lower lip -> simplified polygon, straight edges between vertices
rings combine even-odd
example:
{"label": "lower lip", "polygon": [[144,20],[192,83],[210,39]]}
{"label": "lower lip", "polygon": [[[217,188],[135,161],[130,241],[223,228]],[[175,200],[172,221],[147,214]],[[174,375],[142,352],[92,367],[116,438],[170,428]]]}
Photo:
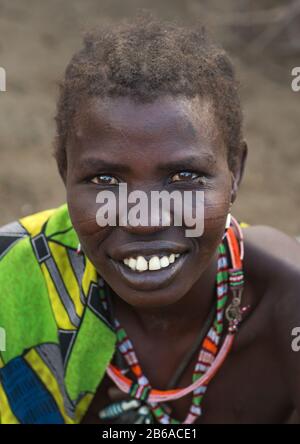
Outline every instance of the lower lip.
{"label": "lower lip", "polygon": [[130,268],[121,262],[111,259],[114,266],[118,273],[126,284],[133,289],[141,291],[151,291],[160,289],[164,288],[170,284],[181,271],[186,260],[188,255],[187,253],[184,253],[171,264],[167,267],[154,271],[146,271],[140,272],[131,270]]}

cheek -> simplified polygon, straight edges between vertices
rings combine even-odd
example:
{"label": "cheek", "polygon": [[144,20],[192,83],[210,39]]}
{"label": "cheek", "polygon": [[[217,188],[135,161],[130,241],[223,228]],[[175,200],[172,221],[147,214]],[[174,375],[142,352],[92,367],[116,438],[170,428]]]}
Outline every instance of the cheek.
{"label": "cheek", "polygon": [[75,230],[77,233],[83,248],[88,257],[93,258],[97,252],[99,255],[99,246],[110,233],[112,227],[101,227],[97,224],[96,215],[100,205],[96,202],[97,192],[86,189],[79,186],[67,187],[67,201],[71,220]]}
{"label": "cheek", "polygon": [[219,229],[224,230],[227,215],[230,207],[232,186],[231,185],[231,174],[229,170],[220,176],[217,181],[214,188],[205,192],[205,208],[204,212],[205,222],[208,230],[211,229]]}
{"label": "cheek", "polygon": [[208,193],[205,198],[204,216],[205,224],[205,230],[209,231],[212,230],[223,230],[228,212],[230,207],[230,195],[224,195],[224,193],[218,192],[214,192],[212,193]]}
{"label": "cheek", "polygon": [[204,255],[211,256],[215,251],[222,239],[224,233],[226,220],[230,205],[230,189],[228,193],[224,193],[224,191],[210,191],[205,194],[204,219],[204,234],[198,239],[198,243],[201,248],[200,249]]}

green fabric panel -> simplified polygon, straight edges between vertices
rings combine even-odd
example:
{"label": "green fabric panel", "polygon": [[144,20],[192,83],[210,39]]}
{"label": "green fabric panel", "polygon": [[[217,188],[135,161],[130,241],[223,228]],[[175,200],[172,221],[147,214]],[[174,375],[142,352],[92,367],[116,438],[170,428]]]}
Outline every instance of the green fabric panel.
{"label": "green fabric panel", "polygon": [[85,311],[83,319],[74,343],[67,367],[65,380],[68,393],[72,400],[76,400],[81,392],[95,392],[104,375],[105,370],[111,359],[115,350],[116,336],[114,332],[108,327],[87,307]]}
{"label": "green fabric panel", "polygon": [[67,204],[65,203],[57,209],[54,214],[50,216],[49,220],[48,220],[45,232],[46,236],[61,243],[67,247],[76,249],[78,245],[79,241],[78,237],[72,225],[69,215]]}
{"label": "green fabric panel", "polygon": [[60,243],[69,248],[77,249],[79,242],[78,236],[77,235],[74,229],[72,228],[71,230],[65,233],[62,233],[51,236],[51,241],[56,241]]}
{"label": "green fabric panel", "polygon": [[67,203],[64,203],[64,204],[57,208],[55,212],[50,216],[47,223],[46,230],[45,232],[46,236],[50,236],[56,233],[56,232],[60,232],[66,230],[72,226],[69,215],[68,210]]}
{"label": "green fabric panel", "polygon": [[17,242],[3,258],[0,262],[0,326],[4,328],[6,333],[6,351],[1,352],[2,359],[6,363],[13,358],[22,354],[24,350],[44,342],[53,342],[58,343],[57,333],[57,329],[51,306],[48,297],[48,293],[42,272],[32,249],[29,236]]}

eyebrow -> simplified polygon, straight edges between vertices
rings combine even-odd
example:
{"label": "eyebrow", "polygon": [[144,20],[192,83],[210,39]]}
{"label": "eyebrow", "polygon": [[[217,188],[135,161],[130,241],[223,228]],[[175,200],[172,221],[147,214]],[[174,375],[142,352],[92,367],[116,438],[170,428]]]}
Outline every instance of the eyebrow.
{"label": "eyebrow", "polygon": [[80,160],[80,168],[84,169],[85,170],[102,170],[123,172],[127,172],[131,169],[129,167],[121,163],[117,162],[107,161],[103,159],[88,158],[84,158]]}
{"label": "eyebrow", "polygon": [[[200,168],[209,167],[213,167],[216,162],[215,156],[211,153],[205,153],[199,156],[191,156],[180,159],[174,160],[158,166],[158,171],[167,171],[174,170]],[[130,167],[122,163],[87,157],[80,160],[80,168],[84,170],[91,171],[99,170],[106,171],[112,171],[122,173],[128,173],[131,169]]]}
{"label": "eyebrow", "polygon": [[216,163],[216,157],[212,154],[208,153],[200,156],[191,156],[176,160],[167,162],[167,164],[159,166],[159,170],[165,171],[168,170],[179,170],[183,168],[188,169],[209,167],[213,167]]}

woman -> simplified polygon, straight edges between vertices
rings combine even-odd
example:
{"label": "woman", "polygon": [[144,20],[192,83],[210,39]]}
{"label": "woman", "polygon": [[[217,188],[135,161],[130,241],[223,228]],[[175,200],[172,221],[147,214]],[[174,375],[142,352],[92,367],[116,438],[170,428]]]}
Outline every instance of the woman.
{"label": "woman", "polygon": [[[233,67],[224,51],[208,41],[204,29],[186,29],[141,17],[133,23],[100,30],[86,37],[84,48],[76,53],[67,68],[58,101],[56,155],[59,171],[67,190],[67,205],[26,217],[1,229],[0,295],[1,299],[0,325],[6,333],[6,350],[1,352],[0,387],[0,410],[2,423],[276,423],[287,422],[292,414],[300,412],[300,356],[292,347],[293,329],[300,326],[299,286],[300,282],[300,248],[296,241],[272,228],[257,226],[242,228],[230,213],[243,174],[247,151],[242,132],[241,109]],[[97,216],[100,192],[108,191],[118,198],[120,184],[126,184],[129,191],[138,190],[148,196],[152,191],[204,192],[204,233],[200,236],[186,237],[186,226],[155,224],[100,224]],[[116,209],[115,218],[120,221],[121,209]],[[175,206],[169,214],[174,218]]]}

